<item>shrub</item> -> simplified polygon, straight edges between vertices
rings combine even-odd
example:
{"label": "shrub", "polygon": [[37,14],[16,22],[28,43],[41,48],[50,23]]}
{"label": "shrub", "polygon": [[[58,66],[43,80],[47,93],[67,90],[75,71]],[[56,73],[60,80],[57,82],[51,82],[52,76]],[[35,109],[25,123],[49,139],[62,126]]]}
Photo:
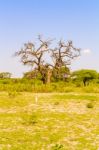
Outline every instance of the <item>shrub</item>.
{"label": "shrub", "polygon": [[62,150],[63,149],[63,145],[61,144],[55,144],[57,145],[53,146],[53,150]]}
{"label": "shrub", "polygon": [[94,107],[92,103],[88,103],[87,106],[87,108],[93,108]]}

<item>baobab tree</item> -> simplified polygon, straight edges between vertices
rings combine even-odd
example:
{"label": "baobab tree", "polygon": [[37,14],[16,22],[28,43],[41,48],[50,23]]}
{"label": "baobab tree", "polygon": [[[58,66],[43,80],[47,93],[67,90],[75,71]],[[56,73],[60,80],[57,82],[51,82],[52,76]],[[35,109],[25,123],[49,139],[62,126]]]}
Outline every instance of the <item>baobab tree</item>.
{"label": "baobab tree", "polygon": [[60,40],[57,47],[51,50],[51,54],[53,62],[53,69],[54,67],[53,71],[53,75],[57,76],[57,78],[61,78],[63,69],[64,71],[63,78],[68,76],[69,70],[68,66],[71,65],[72,60],[80,55],[80,50],[79,48],[75,48],[73,45],[73,42],[71,41],[69,41],[66,43],[61,40]]}
{"label": "baobab tree", "polygon": [[73,42],[71,41],[67,41],[69,42],[65,43],[60,40],[58,44],[58,47],[55,48],[51,50],[52,54],[52,58],[54,63],[54,68],[56,68],[57,69],[63,67],[61,66],[66,66],[71,64],[71,60],[79,56],[80,54],[80,49],[76,48],[73,46]]}
{"label": "baobab tree", "polygon": [[36,69],[41,74],[43,83],[44,83],[48,82],[45,80],[47,80],[46,78],[46,74],[48,67],[46,64],[45,60],[44,59],[44,54],[48,52],[49,50],[49,46],[51,42],[51,40],[43,40],[41,36],[39,34],[38,38],[39,42],[39,46],[37,48],[36,45],[34,43],[30,42],[24,44],[24,48],[23,48],[19,51],[15,53],[16,56],[20,56],[21,58],[21,62],[25,65],[29,65]]}
{"label": "baobab tree", "polygon": [[[80,49],[75,48],[73,45],[72,41],[67,41],[69,42],[65,43],[60,40],[57,47],[55,48],[50,48],[49,45],[51,44],[52,40],[43,40],[41,36],[38,36],[39,44],[38,48],[34,43],[30,42],[24,44],[24,48],[23,48],[14,54],[17,56],[19,56],[21,57],[21,61],[24,65],[28,65],[33,66],[33,69],[37,71],[36,72],[40,73],[42,78],[40,79],[44,82],[42,83],[49,83],[51,79],[51,77],[56,70],[58,76],[61,71],[60,71],[63,67],[66,68],[66,71],[68,70],[67,67],[68,68],[67,66],[71,64],[71,60],[79,56],[80,54]],[[47,63],[50,61],[46,60],[45,60],[44,56],[46,53],[51,57],[52,61],[51,63]],[[66,74],[65,75],[66,77]]]}

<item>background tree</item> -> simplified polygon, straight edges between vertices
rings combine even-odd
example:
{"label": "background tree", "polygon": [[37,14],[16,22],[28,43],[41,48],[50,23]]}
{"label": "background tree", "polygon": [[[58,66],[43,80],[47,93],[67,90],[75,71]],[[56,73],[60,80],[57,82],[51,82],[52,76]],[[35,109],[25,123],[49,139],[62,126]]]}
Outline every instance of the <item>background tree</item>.
{"label": "background tree", "polygon": [[52,54],[53,64],[54,62],[53,69],[53,76],[58,79],[64,79],[68,78],[68,76],[70,73],[69,67],[68,67],[71,63],[72,60],[80,55],[80,49],[76,48],[73,46],[73,42],[71,41],[66,42],[68,43],[64,43],[64,42],[60,40],[58,44],[58,47],[55,48],[51,50]]}
{"label": "background tree", "polygon": [[7,72],[1,72],[0,74],[0,78],[3,79],[11,78],[11,73]]}
{"label": "background tree", "polygon": [[82,70],[74,71],[71,76],[73,80],[73,81],[81,83],[82,82],[84,86],[88,85],[90,81],[95,80],[93,79],[98,79],[98,74],[95,70],[83,69]]}

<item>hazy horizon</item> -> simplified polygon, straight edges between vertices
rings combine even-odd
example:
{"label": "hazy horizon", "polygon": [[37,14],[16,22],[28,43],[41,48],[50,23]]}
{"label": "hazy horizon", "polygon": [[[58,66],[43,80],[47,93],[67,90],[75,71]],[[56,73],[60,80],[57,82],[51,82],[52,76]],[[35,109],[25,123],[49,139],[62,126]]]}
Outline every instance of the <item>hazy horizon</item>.
{"label": "hazy horizon", "polygon": [[99,53],[99,43],[98,45],[99,37],[99,28],[98,30],[99,22],[99,1],[97,0],[61,0],[40,0],[20,0],[6,0],[8,1],[4,0],[0,2],[0,17],[1,21],[0,26],[0,49],[1,53],[0,58],[0,72],[10,72],[12,73],[14,77],[21,77],[23,72],[28,71],[31,69],[29,68],[24,66],[20,63],[20,59],[15,57],[13,57],[13,54],[21,48],[25,42],[31,41],[35,41],[37,37],[38,34],[42,34],[45,39],[48,38],[55,38],[57,42],[61,37],[65,41],[72,40],[75,46],[75,47],[80,48],[82,49],[82,53],[80,57],[73,61],[71,66],[71,70],[84,69],[93,69],[99,71],[99,65],[98,61]]}

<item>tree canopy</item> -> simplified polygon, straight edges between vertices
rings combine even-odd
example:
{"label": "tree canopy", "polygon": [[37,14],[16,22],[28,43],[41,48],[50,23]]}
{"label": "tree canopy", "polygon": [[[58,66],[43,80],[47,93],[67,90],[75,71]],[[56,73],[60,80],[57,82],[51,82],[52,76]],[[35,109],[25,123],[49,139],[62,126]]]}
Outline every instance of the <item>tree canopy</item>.
{"label": "tree canopy", "polygon": [[72,79],[76,81],[83,82],[84,86],[86,86],[89,82],[90,80],[97,79],[98,78],[98,74],[95,70],[83,69],[81,70],[75,71],[73,72],[71,78],[72,76]]}

